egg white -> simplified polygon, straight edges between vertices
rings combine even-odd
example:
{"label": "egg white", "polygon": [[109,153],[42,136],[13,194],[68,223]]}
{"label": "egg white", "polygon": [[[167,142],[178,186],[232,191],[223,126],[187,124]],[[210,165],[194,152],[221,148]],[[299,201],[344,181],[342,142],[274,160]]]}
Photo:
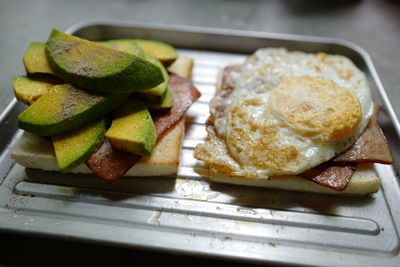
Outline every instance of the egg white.
{"label": "egg white", "polygon": [[[213,127],[208,128],[208,137],[205,143],[196,147],[195,157],[205,161],[232,176],[240,176],[248,178],[268,178],[269,176],[296,175],[327,161],[350,147],[367,126],[369,120],[373,113],[374,107],[366,77],[349,59],[339,55],[315,54],[299,52],[290,52],[285,49],[265,48],[257,51],[246,60],[239,70],[231,72],[226,81],[235,89],[224,101],[224,114],[215,119]],[[322,78],[350,91],[358,100],[361,110],[361,120],[357,127],[349,134],[338,139],[325,141],[305,135],[283,123],[280,118],[271,113],[268,103],[272,92],[283,80],[297,77],[313,77]]]}

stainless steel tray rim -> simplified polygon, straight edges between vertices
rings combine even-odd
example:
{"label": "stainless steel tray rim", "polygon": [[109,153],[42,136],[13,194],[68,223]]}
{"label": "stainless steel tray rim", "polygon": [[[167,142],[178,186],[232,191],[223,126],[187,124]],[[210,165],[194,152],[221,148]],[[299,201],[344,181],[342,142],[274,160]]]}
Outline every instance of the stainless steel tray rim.
{"label": "stainless steel tray rim", "polygon": [[205,27],[186,25],[150,23],[146,22],[124,21],[112,20],[108,21],[96,20],[89,20],[85,21],[82,21],[67,28],[65,32],[71,34],[82,28],[94,26],[101,26],[132,27],[148,29],[169,30],[173,30],[190,33],[203,33],[219,35],[229,35],[241,37],[244,36],[248,37],[265,38],[300,41],[314,42],[330,44],[338,44],[355,50],[364,56],[370,58],[368,54],[361,46],[346,40],[337,38],[306,35],[301,35],[285,33],[266,32],[253,30],[244,30],[232,28],[231,29],[223,28]]}

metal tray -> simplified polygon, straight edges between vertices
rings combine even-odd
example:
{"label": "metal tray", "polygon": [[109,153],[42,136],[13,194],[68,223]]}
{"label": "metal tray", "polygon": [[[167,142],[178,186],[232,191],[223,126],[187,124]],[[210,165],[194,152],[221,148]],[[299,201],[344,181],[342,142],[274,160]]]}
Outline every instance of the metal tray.
{"label": "metal tray", "polygon": [[179,53],[195,59],[193,81],[203,95],[198,102],[191,107],[187,114],[186,131],[181,158],[181,163],[177,177],[145,178],[126,178],[116,185],[107,185],[92,175],[74,175],[28,169],[14,163],[10,156],[10,149],[21,134],[16,125],[16,116],[24,107],[14,100],[0,116],[0,230],[40,235],[122,246],[157,249],[179,253],[220,257],[232,260],[312,265],[354,265],[377,266],[400,265],[399,229],[400,225],[398,162],[392,166],[376,165],[376,170],[382,179],[382,190],[372,196],[360,197],[323,195],[256,188],[210,183],[199,175],[203,167],[192,157],[193,147],[205,137],[204,123],[208,115],[208,101],[212,97],[218,69],[228,64],[240,63],[246,55],[261,47],[282,47],[309,52],[323,51],[348,56],[367,75],[372,88],[374,100],[384,108],[379,120],[394,152],[394,158],[398,160],[399,124],[369,56],[364,50],[353,44],[341,40],[232,30],[121,23],[81,23],[66,32],[94,40],[124,38],[142,38],[155,39],[169,43],[180,49]]}

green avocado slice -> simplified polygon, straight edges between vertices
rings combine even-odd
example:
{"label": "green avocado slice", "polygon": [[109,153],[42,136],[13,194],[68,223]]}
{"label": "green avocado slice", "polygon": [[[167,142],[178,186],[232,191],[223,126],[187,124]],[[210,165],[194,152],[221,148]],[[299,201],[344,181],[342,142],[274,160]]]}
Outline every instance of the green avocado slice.
{"label": "green avocado slice", "polygon": [[98,93],[114,93],[138,91],[148,89],[156,86],[164,81],[164,77],[161,68],[139,55],[134,55],[116,50],[97,43],[66,34],[57,30],[53,30],[49,37],[46,47],[46,52],[47,58],[54,72],[65,81],[86,90]]}
{"label": "green avocado slice", "polygon": [[140,101],[131,98],[124,104],[115,111],[111,126],[106,133],[106,137],[110,142],[113,147],[135,154],[144,155],[150,155],[156,143],[156,131],[154,123],[150,114],[146,107]]}
{"label": "green avocado slice", "polygon": [[49,136],[75,130],[86,124],[97,120],[117,107],[125,101],[130,93],[124,93],[104,95],[89,93],[76,88],[70,84],[55,85],[51,90],[42,96],[18,116],[18,126],[22,129],[43,136]]}
{"label": "green avocado slice", "polygon": [[152,110],[161,110],[170,109],[173,105],[173,96],[169,88],[167,88],[162,98],[160,103],[148,101],[145,100],[144,103],[146,106],[148,108]]}
{"label": "green avocado slice", "polygon": [[150,89],[145,90],[138,92],[142,98],[146,100],[147,101],[149,101],[157,103],[161,103],[161,102],[166,91],[168,86],[169,78],[168,73],[159,60],[151,56],[145,54],[145,58],[157,65],[162,69],[162,71],[164,78],[164,82],[163,82],[156,86]]}
{"label": "green avocado slice", "polygon": [[134,55],[142,56],[145,54],[144,53],[139,45],[134,41],[130,39],[115,39],[113,40],[101,41],[97,41],[96,43],[115,49],[120,51]]}
{"label": "green avocado slice", "polygon": [[51,76],[47,77],[31,76],[17,76],[13,78],[13,87],[15,96],[17,100],[26,104],[30,104],[34,103],[37,99],[47,92],[54,86],[61,83],[61,81]]}
{"label": "green avocado slice", "polygon": [[25,52],[23,57],[23,61],[25,69],[28,74],[46,74],[55,75],[55,74],[50,65],[47,59],[45,52],[46,43],[44,42],[34,42],[29,45],[29,46]]}
{"label": "green avocado slice", "polygon": [[165,81],[156,86],[150,89],[144,90],[139,92],[143,99],[159,104],[162,102],[167,88],[169,78],[168,74],[166,70],[160,61],[156,58],[147,54],[144,54],[140,47],[134,40],[128,39],[117,39],[113,40],[98,42],[99,43],[124,52],[134,54],[142,54],[145,59],[160,67]]}
{"label": "green avocado slice", "polygon": [[92,123],[74,131],[52,136],[52,141],[58,165],[61,172],[66,172],[70,171],[83,162],[94,152],[103,141],[106,130],[106,122],[104,119],[99,121]]}
{"label": "green avocado slice", "polygon": [[145,53],[156,58],[162,62],[164,66],[168,67],[170,65],[176,60],[178,56],[176,51],[174,47],[168,44],[161,42],[152,40],[138,39],[134,39],[135,42],[137,42],[143,51]]}

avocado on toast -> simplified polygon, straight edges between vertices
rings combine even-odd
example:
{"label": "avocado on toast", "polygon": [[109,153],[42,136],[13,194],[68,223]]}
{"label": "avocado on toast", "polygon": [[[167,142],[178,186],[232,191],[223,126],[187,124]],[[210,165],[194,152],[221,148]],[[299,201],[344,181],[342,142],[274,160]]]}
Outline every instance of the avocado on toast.
{"label": "avocado on toast", "polygon": [[[105,144],[113,143],[112,152],[127,155],[136,155],[134,165],[123,175],[128,176],[151,176],[170,175],[176,173],[179,163],[180,150],[184,133],[184,111],[178,109],[180,102],[174,103],[180,84],[174,83],[175,91],[168,88],[169,76],[164,66],[158,60],[143,52],[140,46],[133,40],[128,39],[92,42],[54,30],[50,36],[45,48],[45,55],[41,49],[37,56],[45,57],[42,62],[47,62],[51,69],[46,75],[53,79],[44,89],[34,90],[35,97],[30,99],[26,86],[22,86],[22,93],[17,96],[30,106],[19,117],[19,126],[26,131],[12,151],[12,157],[20,164],[28,168],[77,173],[94,173],[108,182],[114,182],[118,180],[108,180],[92,169],[94,165],[98,170],[108,164],[96,164],[97,156],[104,151]],[[131,79],[131,77],[123,78],[106,71],[102,74],[88,75],[87,79],[96,79],[106,73],[110,82],[114,81],[117,85],[110,89],[107,82],[99,82],[100,89],[90,81],[89,83],[74,74],[63,72],[59,67],[66,69],[82,68],[82,59],[78,57],[79,51],[107,51],[98,55],[107,55],[112,63],[126,57],[141,61],[150,66],[150,71],[142,69],[131,74],[144,81],[142,86],[134,83],[134,88],[119,85],[121,79]],[[191,83],[184,76],[191,72],[192,64],[180,64],[176,59],[174,72],[183,77],[173,79]],[[67,57],[64,49],[57,50],[58,41],[63,47],[67,41],[80,43],[71,45],[70,50],[77,49]],[[192,85],[193,95],[191,102],[195,101],[200,95]],[[178,118],[175,112],[169,112],[173,105],[180,111]],[[120,63],[119,71],[125,75],[124,68],[130,67]],[[36,78],[28,73],[27,80]],[[109,156],[101,155],[102,159],[109,160]],[[84,63],[95,64],[97,59]],[[146,71],[148,78],[144,75],[140,71]],[[142,95],[142,90],[149,90]],[[119,161],[115,159],[111,164]]]}

